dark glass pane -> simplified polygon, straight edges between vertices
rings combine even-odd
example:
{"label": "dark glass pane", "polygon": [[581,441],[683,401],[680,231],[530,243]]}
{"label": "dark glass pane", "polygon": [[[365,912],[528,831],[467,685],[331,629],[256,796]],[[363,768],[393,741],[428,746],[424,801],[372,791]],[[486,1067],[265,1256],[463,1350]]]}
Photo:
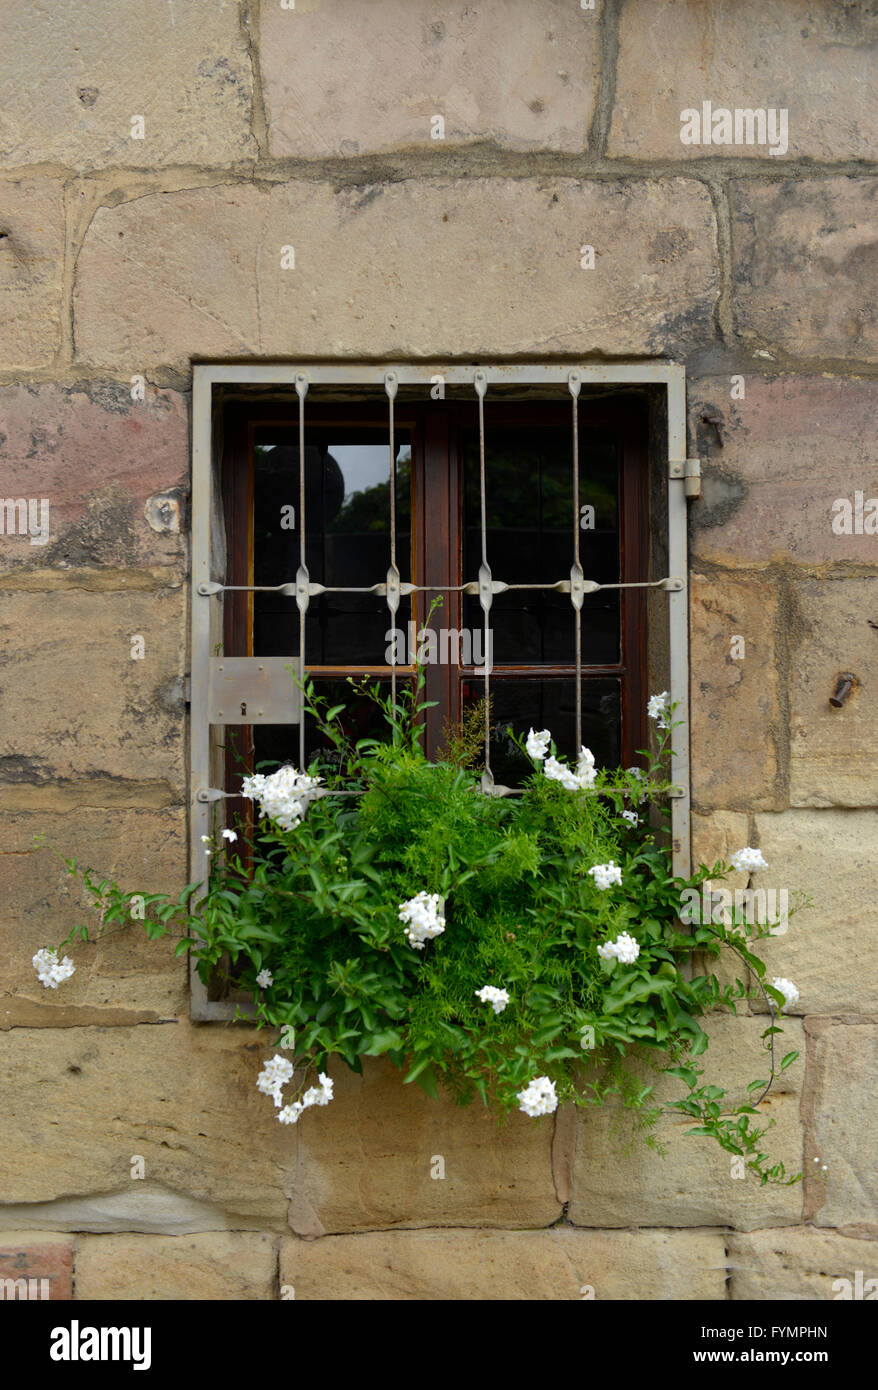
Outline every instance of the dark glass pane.
{"label": "dark glass pane", "polygon": [[[506,732],[508,725],[518,734],[527,735],[529,729],[549,728],[560,755],[574,764],[578,753],[575,743],[575,680],[561,678],[542,680],[492,678],[490,685],[492,711],[491,762],[495,780],[509,786],[517,786],[530,772],[531,764],[517,749]],[[616,678],[601,678],[582,681],[582,743],[594,753],[598,768],[619,766],[621,754],[621,726],[620,681]],[[460,682],[464,710],[484,697],[484,682],[474,679]]]}
{"label": "dark glass pane", "polygon": [[[345,707],[339,718],[342,730],[353,745],[361,738],[371,737],[383,741],[390,739],[390,729],[381,712],[371,699],[354,691],[345,678],[324,680],[314,679],[315,693],[329,702],[325,709],[342,703]],[[254,767],[263,772],[273,771],[275,767],[288,762],[299,767],[299,730],[297,725],[257,725],[252,728],[255,751]],[[333,764],[337,757],[334,745],[317,727],[309,715],[305,722],[305,764],[307,769],[316,757],[326,758]],[[390,695],[390,681],[368,679],[369,686],[378,685],[382,699]],[[398,690],[402,690],[403,682],[398,679]]]}
{"label": "dark glass pane", "polygon": [[[388,445],[380,430],[313,427],[306,434],[306,561],[312,581],[331,587],[364,588],[384,581],[390,561]],[[257,432],[255,451],[254,544],[254,585],[276,585],[294,580],[299,561],[299,452],[296,432],[265,428]],[[385,601],[377,595],[345,593],[312,597],[306,620],[306,661],[309,666],[384,665],[390,619]],[[299,615],[294,598],[262,593],[254,595],[254,655],[295,655],[299,649]],[[402,581],[411,580],[411,449],[408,431],[400,430],[397,457],[397,563]],[[410,599],[401,600],[398,623],[403,628],[410,616]]]}
{"label": "dark glass pane", "polygon": [[[572,529],[572,471],[570,431],[562,428],[486,428],[486,509],[487,555],[494,579],[510,583],[550,583],[569,578],[574,556]],[[548,591],[515,591],[495,596],[491,613],[495,664],[570,664],[575,654],[575,615],[569,596]],[[582,430],[580,434],[580,557],[585,578],[601,583],[620,581],[619,522],[619,450],[614,440]],[[620,602],[618,589],[587,595],[581,612],[582,658],[585,665],[613,664],[620,659]],[[464,504],[463,581],[476,579],[481,558],[478,433],[467,429],[463,434]],[[477,598],[464,598],[465,625],[481,627],[482,615]]]}

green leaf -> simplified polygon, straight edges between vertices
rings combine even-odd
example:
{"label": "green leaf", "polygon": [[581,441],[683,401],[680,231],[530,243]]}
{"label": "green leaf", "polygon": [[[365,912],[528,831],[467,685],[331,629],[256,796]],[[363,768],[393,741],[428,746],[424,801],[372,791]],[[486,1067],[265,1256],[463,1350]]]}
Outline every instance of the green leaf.
{"label": "green leaf", "polygon": [[789,1066],[799,1057],[799,1051],[790,1051],[782,1060],[780,1066],[781,1072]]}

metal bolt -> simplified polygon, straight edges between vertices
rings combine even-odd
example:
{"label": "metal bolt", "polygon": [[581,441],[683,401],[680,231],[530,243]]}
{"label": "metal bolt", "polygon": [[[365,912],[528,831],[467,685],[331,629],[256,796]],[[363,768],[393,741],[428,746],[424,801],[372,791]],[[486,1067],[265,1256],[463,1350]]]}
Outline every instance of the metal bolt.
{"label": "metal bolt", "polygon": [[856,682],[856,677],[851,673],[841,673],[838,678],[834,695],[830,696],[829,701],[830,705],[837,708],[841,707],[850,694],[853,686]]}

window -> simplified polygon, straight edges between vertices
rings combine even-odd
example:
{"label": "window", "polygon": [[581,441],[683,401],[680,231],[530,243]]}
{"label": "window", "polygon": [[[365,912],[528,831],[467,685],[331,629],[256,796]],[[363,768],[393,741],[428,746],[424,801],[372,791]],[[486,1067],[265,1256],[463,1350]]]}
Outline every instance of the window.
{"label": "window", "polygon": [[[548,726],[565,755],[589,745],[600,764],[633,764],[646,739],[647,672],[678,700],[686,700],[685,496],[694,492],[696,467],[682,451],[682,368],[453,368],[442,376],[422,367],[265,368],[196,368],[192,630],[193,866],[212,801],[228,798],[229,810],[247,808],[236,796],[242,772],[269,761],[308,764],[320,750],[320,735],[307,718],[302,724],[287,666],[298,663],[304,636],[304,669],[333,703],[346,703],[345,717],[354,736],[376,731],[374,706],[352,694],[347,676],[398,685],[412,677],[415,650],[426,663],[426,749],[437,756],[447,728],[489,693],[491,711],[484,791],[512,789],[529,769],[505,731]],[[675,850],[682,870],[688,853],[688,744],[685,726],[675,736],[675,774],[682,784],[673,807]],[[197,979],[193,988],[194,1017],[224,1017],[225,1002],[207,1000]],[[661,478],[656,487],[656,439],[663,434]]]}

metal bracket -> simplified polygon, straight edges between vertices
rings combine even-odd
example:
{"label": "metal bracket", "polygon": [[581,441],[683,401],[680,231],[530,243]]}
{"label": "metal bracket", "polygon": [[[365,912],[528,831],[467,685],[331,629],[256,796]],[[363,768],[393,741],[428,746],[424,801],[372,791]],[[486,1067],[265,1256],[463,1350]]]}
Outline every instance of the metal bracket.
{"label": "metal bracket", "polygon": [[668,467],[668,479],[684,480],[686,497],[699,497],[701,493],[701,465],[700,458],[688,458],[684,460],[669,460]]}
{"label": "metal bracket", "polygon": [[669,577],[664,579],[659,583],[662,590],[672,592],[678,592],[683,590],[685,586],[684,580],[680,578]]}
{"label": "metal bracket", "polygon": [[209,724],[224,725],[296,724],[300,723],[301,695],[288,668],[297,666],[298,657],[292,655],[288,657],[217,657],[209,659],[207,715]]}
{"label": "metal bracket", "polygon": [[215,802],[234,794],[210,787],[198,789],[195,794],[195,800],[201,804]]}

